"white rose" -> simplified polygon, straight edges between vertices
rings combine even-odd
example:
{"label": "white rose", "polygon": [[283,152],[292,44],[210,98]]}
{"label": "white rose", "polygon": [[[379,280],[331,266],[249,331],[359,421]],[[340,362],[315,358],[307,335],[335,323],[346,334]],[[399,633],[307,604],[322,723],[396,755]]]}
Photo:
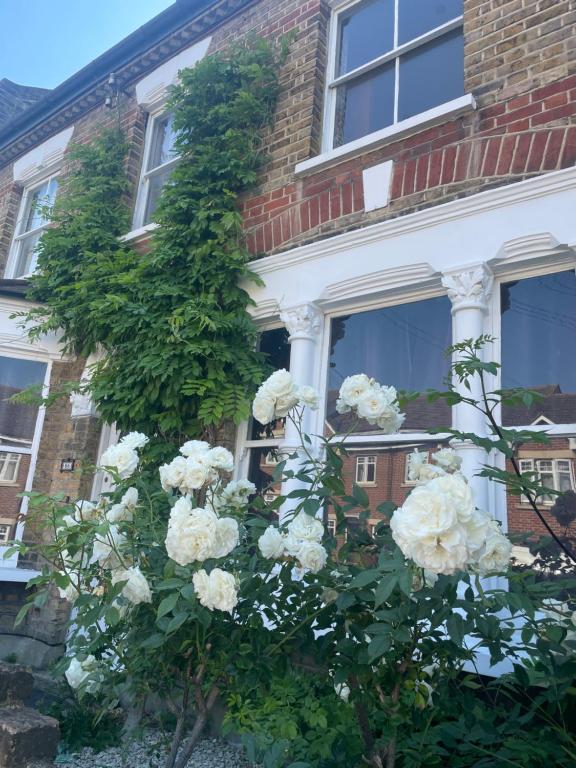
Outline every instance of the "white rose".
{"label": "white rose", "polygon": [[167,492],[172,489],[179,488],[183,482],[185,477],[187,466],[187,462],[185,456],[178,456],[168,464],[160,466],[159,471],[162,488]]}
{"label": "white rose", "polygon": [[307,514],[306,512],[300,511],[298,515],[290,521],[287,527],[289,533],[297,539],[305,541],[313,541],[320,542],[324,535],[324,526],[320,520]]}
{"label": "white rose", "polygon": [[349,687],[345,682],[340,684],[334,684],[334,689],[339,698],[346,703],[349,701],[350,694],[351,692]]}
{"label": "white rose", "polygon": [[78,689],[94,668],[96,661],[94,656],[90,655],[85,660],[81,662],[76,658],[72,658],[68,668],[65,673],[66,678],[70,686],[74,689]]}
{"label": "white rose", "polygon": [[191,509],[190,501],[182,498],[174,507],[171,513],[165,544],[169,557],[180,565],[184,566],[196,561],[203,561],[210,558],[215,547],[218,517],[211,510],[200,508]]}
{"label": "white rose", "polygon": [[350,406],[346,402],[340,398],[338,398],[335,405],[337,413],[344,414],[348,413],[352,410]]}
{"label": "white rose", "polygon": [[460,470],[462,463],[462,459],[453,448],[442,448],[434,453],[432,456],[432,460],[440,467],[450,474]]}
{"label": "white rose", "polygon": [[443,468],[429,463],[425,463],[420,466],[415,474],[416,476],[410,478],[420,482],[427,482],[435,478],[443,476],[447,474]]}
{"label": "white rose", "polygon": [[380,388],[372,387],[358,398],[357,407],[358,416],[367,420],[371,423],[375,423],[380,419],[385,417],[389,418],[390,412],[388,399],[385,393]]}
{"label": "white rose", "polygon": [[196,457],[206,453],[209,451],[210,447],[209,443],[199,440],[190,440],[183,444],[180,449],[181,454],[186,457]]}
{"label": "white rose", "polygon": [[377,420],[377,425],[385,434],[393,434],[399,431],[406,417],[405,414],[398,411],[397,407],[388,406],[386,410]]}
{"label": "white rose", "polygon": [[193,585],[199,600],[201,604],[211,610],[215,609],[232,613],[234,608],[238,602],[238,598],[236,586],[236,581],[233,575],[215,567],[208,576],[205,570],[201,570],[193,575]]}
{"label": "white rose", "polygon": [[228,483],[217,498],[217,502],[218,506],[230,506],[234,508],[240,509],[247,503],[249,496],[255,494],[257,490],[255,484],[245,479],[237,481],[232,481]]}
{"label": "white rose", "polygon": [[75,503],[75,508],[74,519],[78,522],[93,520],[97,519],[99,515],[99,508],[94,503],[84,500],[80,500]]}
{"label": "white rose", "polygon": [[436,536],[422,537],[413,543],[409,556],[418,566],[436,574],[444,574],[449,575],[466,569],[468,565],[469,554],[466,544],[465,536],[460,526]]}
{"label": "white rose", "polygon": [[273,421],[275,417],[275,398],[263,393],[258,393],[253,401],[252,412],[255,419],[260,423],[264,425]]}
{"label": "white rose", "polygon": [[263,557],[269,559],[277,559],[283,556],[285,545],[285,538],[275,526],[269,526],[258,540],[258,547]]}
{"label": "white rose", "polygon": [[152,596],[149,584],[147,580],[138,567],[135,566],[127,569],[117,570],[112,576],[112,581],[114,585],[120,582],[126,582],[122,590],[122,595],[133,604],[148,603],[152,603]]}
{"label": "white rose", "polygon": [[372,385],[371,379],[365,374],[358,374],[347,377],[342,384],[339,393],[339,399],[343,405],[352,408],[357,406],[359,399],[371,389]]}
{"label": "white rose", "polygon": [[285,554],[290,556],[297,557],[301,546],[303,544],[304,540],[295,536],[295,535],[289,532],[283,536]]}
{"label": "white rose", "polygon": [[149,442],[149,438],[145,434],[137,432],[131,432],[120,439],[120,444],[128,447],[135,450],[139,449],[143,447]]}
{"label": "white rose", "polygon": [[194,458],[187,458],[184,476],[179,486],[180,491],[185,494],[189,494],[205,485],[211,477],[210,467],[205,464],[198,461]]}
{"label": "white rose", "polygon": [[133,513],[131,508],[126,507],[121,503],[112,506],[106,513],[106,518],[109,523],[127,522],[131,522],[133,518]]}
{"label": "white rose", "polygon": [[476,570],[483,576],[492,573],[503,572],[507,570],[510,561],[512,545],[508,539],[502,532],[500,526],[496,521],[492,520],[488,527],[485,541],[483,549],[475,565]]}
{"label": "white rose", "polygon": [[298,404],[299,400],[298,394],[296,390],[293,391],[276,399],[275,410],[275,418],[283,418]]}
{"label": "white rose", "polygon": [[230,451],[223,447],[216,447],[209,450],[206,454],[206,460],[211,467],[228,472],[232,472],[234,468],[234,456]]}
{"label": "white rose", "polygon": [[121,562],[117,550],[121,549],[126,540],[125,536],[121,534],[115,525],[110,525],[107,534],[96,534],[93,546],[93,556],[99,563],[101,567],[109,569],[116,569],[121,566]]}
{"label": "white rose", "polygon": [[226,556],[236,548],[239,542],[239,530],[237,520],[228,517],[218,519],[216,530],[216,540],[211,555],[212,558],[221,558]]}
{"label": "white rose", "polygon": [[304,541],[300,546],[297,555],[297,557],[302,567],[309,570],[313,573],[317,573],[325,566],[327,559],[327,552],[322,545],[315,541]]}
{"label": "white rose", "polygon": [[292,376],[286,369],[280,369],[276,371],[263,383],[261,388],[270,396],[274,398],[277,398],[288,395],[294,391],[295,387]]}
{"label": "white rose", "polygon": [[121,499],[121,504],[125,507],[129,509],[133,509],[137,506],[139,497],[138,490],[134,487],[130,487],[124,494]]}
{"label": "white rose", "polygon": [[313,410],[317,410],[319,405],[319,394],[312,386],[305,385],[298,388],[297,393],[298,399],[301,404],[308,407]]}
{"label": "white rose", "polygon": [[139,463],[139,459],[135,450],[128,445],[124,444],[111,446],[102,454],[101,461],[101,466],[107,468],[114,468],[122,480],[131,476],[136,470]]}

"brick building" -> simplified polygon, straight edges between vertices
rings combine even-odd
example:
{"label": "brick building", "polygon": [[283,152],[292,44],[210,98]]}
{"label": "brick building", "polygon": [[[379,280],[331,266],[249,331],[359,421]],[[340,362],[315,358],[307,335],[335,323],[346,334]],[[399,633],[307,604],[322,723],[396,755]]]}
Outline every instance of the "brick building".
{"label": "brick building", "polygon": [[[508,426],[534,425],[553,434],[553,444],[520,457],[559,488],[574,487],[576,420],[576,254],[576,121],[575,0],[188,0],[179,1],[51,92],[0,83],[0,391],[14,391],[35,384],[47,390],[82,375],[86,361],[62,359],[56,337],[31,345],[10,315],[25,306],[26,278],[34,269],[34,247],[46,224],[34,204],[54,198],[66,169],[69,142],[88,142],[96,127],[113,119],[105,101],[115,89],[122,123],[132,146],[127,170],[132,184],[133,225],[125,240],[141,248],[154,233],[154,203],[177,158],[170,152],[173,137],[164,99],[179,70],[253,32],[275,40],[290,31],[295,35],[281,75],[282,89],[273,125],[264,139],[267,158],[257,187],[240,200],[247,240],[262,287],[249,286],[264,346],[278,367],[289,366],[299,380],[316,386],[322,394],[319,411],[306,417],[312,435],[340,430],[334,411],[335,395],[344,376],[361,371],[405,390],[440,389],[448,367],[442,350],[452,342],[490,332],[496,339],[489,356],[503,365],[495,387],[539,387],[545,396],[537,413],[527,408],[496,414]],[[102,428],[89,401],[77,397],[35,412],[0,405],[0,537],[26,534],[14,511],[27,512],[17,492],[30,488],[84,497],[96,492],[82,462],[93,462],[110,438],[111,428]],[[414,446],[431,451],[443,438],[426,434],[429,427],[456,426],[482,435],[487,427],[477,413],[463,406],[438,411],[421,400],[414,402],[402,433],[388,438],[366,430],[353,435],[349,477],[364,484],[375,502],[391,497],[400,502],[410,487],[405,474],[406,456]],[[237,431],[238,475],[269,476],[275,449],[290,451],[297,437],[290,425],[269,435],[248,424]],[[507,501],[501,488],[473,478],[478,503],[514,530],[536,528],[521,500]],[[10,620],[35,564],[11,559],[0,567],[0,633],[11,632]],[[62,642],[59,601],[32,617],[23,632],[52,648]],[[487,458],[470,444],[458,445],[469,477]]]}

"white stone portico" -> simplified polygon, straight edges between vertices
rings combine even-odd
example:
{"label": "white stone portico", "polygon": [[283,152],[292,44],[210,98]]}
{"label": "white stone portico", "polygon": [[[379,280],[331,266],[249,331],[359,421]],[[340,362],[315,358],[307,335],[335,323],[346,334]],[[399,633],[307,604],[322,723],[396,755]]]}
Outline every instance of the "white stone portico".
{"label": "white stone portico", "polygon": [[[311,434],[322,434],[325,409],[330,318],[336,316],[448,294],[452,304],[453,343],[487,333],[499,339],[499,282],[576,268],[576,221],[570,212],[576,209],[576,168],[571,168],[492,190],[305,245],[252,262],[251,267],[264,281],[264,286],[245,285],[256,304],[253,315],[264,330],[285,325],[290,335],[291,369],[298,383],[314,385],[322,396],[319,410],[309,416],[307,427]],[[472,479],[479,504],[506,525],[504,491],[480,477]],[[480,413],[464,405],[454,408],[454,427],[483,435],[486,428]],[[464,470],[471,479],[487,458],[471,443],[456,446],[463,458]],[[576,423],[550,428],[554,434],[576,434]],[[288,425],[284,445],[292,449],[295,435]],[[244,436],[240,430],[238,456],[245,455]],[[498,340],[491,351],[495,360],[499,357]],[[392,441],[395,436],[378,436],[378,442]],[[413,439],[425,439],[425,434],[412,434]],[[238,473],[247,472],[245,461]]]}

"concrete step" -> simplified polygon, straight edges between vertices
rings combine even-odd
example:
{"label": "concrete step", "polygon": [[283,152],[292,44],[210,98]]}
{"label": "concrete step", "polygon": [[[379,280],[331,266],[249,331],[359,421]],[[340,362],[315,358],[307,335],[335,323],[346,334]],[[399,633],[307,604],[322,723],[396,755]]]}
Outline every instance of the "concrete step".
{"label": "concrete step", "polygon": [[25,768],[31,761],[46,760],[52,761],[55,757],[59,740],[59,728],[58,721],[53,718],[43,715],[32,709],[25,707],[5,707],[0,709],[0,768]]}
{"label": "concrete step", "polygon": [[34,682],[33,676],[27,668],[21,665],[11,664],[0,661],[0,706],[7,704],[14,704],[26,700],[32,693]]}

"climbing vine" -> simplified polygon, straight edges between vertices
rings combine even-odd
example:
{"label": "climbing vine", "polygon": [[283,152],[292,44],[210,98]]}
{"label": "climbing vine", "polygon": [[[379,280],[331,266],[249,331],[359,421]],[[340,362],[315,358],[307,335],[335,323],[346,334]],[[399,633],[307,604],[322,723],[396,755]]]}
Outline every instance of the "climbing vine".
{"label": "climbing vine", "polygon": [[159,225],[147,253],[139,253],[117,238],[128,229],[126,158],[129,147],[119,128],[105,130],[90,146],[76,146],[72,153],[73,169],[52,214],[55,226],[45,233],[40,245],[39,272],[33,279],[30,297],[44,304],[28,314],[34,324],[33,335],[59,329],[67,350],[82,355],[101,352],[88,387],[103,419],[116,422],[120,428],[144,430],[168,438],[202,433],[228,419],[238,422],[247,417],[250,398],[264,374],[265,362],[255,348],[256,328],[247,310],[250,300],[240,281],[257,279],[250,271],[237,202],[240,193],[255,184],[262,159],[262,130],[270,123],[279,89],[277,71],[285,51],[276,51],[265,42],[256,38],[246,45],[207,59],[181,73],[180,84],[173,89],[168,105],[177,131],[176,150],[181,158],[163,191],[155,218]]}

